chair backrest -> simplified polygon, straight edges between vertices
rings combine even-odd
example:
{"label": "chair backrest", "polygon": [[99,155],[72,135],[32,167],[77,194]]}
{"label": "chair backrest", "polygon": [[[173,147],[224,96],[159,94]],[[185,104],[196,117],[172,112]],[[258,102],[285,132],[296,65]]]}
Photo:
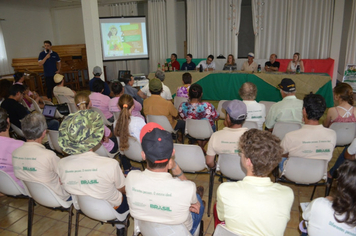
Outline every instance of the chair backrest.
{"label": "chair backrest", "polygon": [[323,179],[326,179],[327,173],[328,160],[324,159],[301,158],[299,157],[289,157],[284,167],[283,174],[287,179],[292,181],[296,183],[303,184],[316,183]]}
{"label": "chair backrest", "polygon": [[30,111],[34,110],[33,109],[32,110],[24,100],[23,98],[20,102],[22,105]]}
{"label": "chair backrest", "polygon": [[[128,149],[124,151],[124,155],[128,158],[134,161],[141,162],[143,161],[141,154],[142,150],[141,143],[134,138],[133,137],[129,137],[128,141],[129,147]],[[120,143],[120,142],[119,138],[117,138],[118,142],[119,145]]]}
{"label": "chair backrest", "polygon": [[175,155],[175,160],[178,164],[182,171],[187,172],[195,172],[200,171],[206,168],[206,163],[204,154],[201,148],[197,145],[180,144],[174,143]]}
{"label": "chair backrest", "polygon": [[93,219],[98,220],[104,222],[115,220],[124,221],[129,213],[129,211],[126,212],[122,214],[119,214],[106,200],[94,198],[90,196],[86,195],[76,195],[74,200],[78,202],[75,204],[76,210],[79,207],[82,212],[87,216]]}
{"label": "chair backrest", "polygon": [[109,152],[107,150],[103,145],[100,145],[94,152],[98,154],[100,156],[104,157],[115,158],[113,157],[117,154],[116,153],[112,154]]}
{"label": "chair backrest", "polygon": [[209,121],[205,119],[202,120],[186,119],[186,126],[185,133],[190,135],[192,137],[198,139],[206,139],[210,138],[213,133],[213,131]]}
{"label": "chair backrest", "polygon": [[276,135],[276,136],[282,140],[287,133],[292,131],[300,129],[303,126],[299,123],[291,122],[276,122],[276,124],[274,126],[272,134]]}
{"label": "chair backrest", "polygon": [[32,198],[38,203],[44,206],[49,207],[55,208],[56,207],[62,207],[67,208],[71,207],[72,201],[64,201],[57,196],[51,189],[42,183],[36,182],[23,181],[23,182],[27,188],[28,191],[31,198]]}
{"label": "chair backrest", "polygon": [[344,146],[349,144],[353,141],[355,137],[356,127],[356,123],[353,122],[345,123],[336,122],[331,124],[330,129],[333,129],[336,133],[337,137],[336,142],[336,146]]}
{"label": "chair backrest", "polygon": [[42,114],[42,109],[40,108],[38,104],[34,99],[30,98],[31,101],[33,105],[35,110],[41,114]]}
{"label": "chair backrest", "polygon": [[70,113],[74,113],[78,111],[78,108],[77,108],[76,104],[75,104],[69,100],[67,96],[63,95],[57,95],[56,97],[59,104],[67,103]]}
{"label": "chair backrest", "polygon": [[246,175],[246,170],[241,165],[240,156],[237,154],[219,154],[217,169],[225,176],[233,180],[242,180]]}
{"label": "chair backrest", "polygon": [[147,115],[146,117],[147,123],[152,122],[156,123],[160,125],[167,131],[171,133],[175,133],[175,132],[172,127],[168,120],[169,119],[165,116],[151,115]]}
{"label": "chair backrest", "polygon": [[258,129],[258,125],[256,121],[246,121],[244,122],[242,127],[250,129]]}
{"label": "chair backrest", "polygon": [[141,232],[142,235],[147,236],[168,236],[166,235],[173,236],[191,236],[190,232],[187,229],[184,225],[184,224],[173,225],[163,224],[145,221],[135,219],[135,227],[136,231]]}
{"label": "chair backrest", "polygon": [[2,170],[0,170],[0,192],[4,194],[12,196],[27,195],[24,189],[21,188],[7,173]]}
{"label": "chair backrest", "polygon": [[175,96],[174,99],[174,105],[177,110],[178,110],[181,103],[188,101],[188,98]]}
{"label": "chair backrest", "polygon": [[224,226],[220,224],[218,224],[214,232],[213,236],[242,236],[238,234],[236,234],[228,229]]}
{"label": "chair backrest", "polygon": [[265,101],[260,101],[259,103],[260,103],[265,105],[266,113],[266,117],[272,105],[276,103],[277,102]]}
{"label": "chair backrest", "polygon": [[59,132],[54,130],[47,130],[47,135],[50,147],[54,150],[55,150],[60,153],[64,153],[63,152],[60,146],[59,145],[58,140]]}
{"label": "chair backrest", "polygon": [[224,119],[226,118],[225,114],[226,113],[222,111],[222,105],[225,101],[229,101],[227,100],[220,100],[218,104],[217,112],[219,113],[220,117],[220,119]]}
{"label": "chair backrest", "polygon": [[15,125],[14,124],[10,124],[11,128],[13,129],[16,134],[23,138],[25,138],[24,134],[23,134],[22,130]]}
{"label": "chair backrest", "polygon": [[120,114],[120,110],[119,112],[113,112],[114,118],[116,120],[118,120]]}
{"label": "chair backrest", "polygon": [[99,113],[102,119],[103,119],[104,125],[109,126],[113,125],[113,123],[107,120],[105,116],[101,110],[99,108],[95,107],[93,107],[89,108]]}

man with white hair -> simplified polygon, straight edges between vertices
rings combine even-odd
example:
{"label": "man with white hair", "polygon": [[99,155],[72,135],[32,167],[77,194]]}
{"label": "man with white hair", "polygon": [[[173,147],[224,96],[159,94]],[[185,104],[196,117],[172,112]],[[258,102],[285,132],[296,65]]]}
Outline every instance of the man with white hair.
{"label": "man with white hair", "polygon": [[[160,95],[161,95],[161,97],[167,100],[172,100],[172,97],[170,89],[165,85],[164,84],[163,82],[165,78],[165,74],[163,71],[159,70],[157,70],[155,74],[155,78],[158,78],[162,83],[162,87],[163,89]],[[149,84],[146,84],[143,88],[138,91],[138,95],[142,98],[145,99],[151,96],[151,93],[149,89]]]}
{"label": "man with white hair", "polygon": [[284,78],[278,86],[280,90],[283,100],[279,102],[271,106],[271,107],[267,115],[265,125],[268,130],[272,131],[274,126],[276,122],[293,122],[302,123],[302,117],[303,101],[296,98],[295,93],[296,95],[296,88],[295,84],[293,80],[289,78]]}

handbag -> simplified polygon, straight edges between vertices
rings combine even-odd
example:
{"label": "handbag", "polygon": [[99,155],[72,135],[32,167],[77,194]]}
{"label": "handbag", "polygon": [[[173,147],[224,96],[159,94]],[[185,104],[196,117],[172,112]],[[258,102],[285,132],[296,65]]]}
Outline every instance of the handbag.
{"label": "handbag", "polygon": [[66,116],[70,114],[69,108],[67,103],[62,103],[64,104],[59,104],[55,105],[57,106],[57,109],[58,111],[61,115]]}

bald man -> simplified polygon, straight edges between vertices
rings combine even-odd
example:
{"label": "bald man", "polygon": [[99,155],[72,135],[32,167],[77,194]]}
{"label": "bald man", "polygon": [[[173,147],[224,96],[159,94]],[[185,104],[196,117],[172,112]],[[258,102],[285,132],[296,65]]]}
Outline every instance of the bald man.
{"label": "bald man", "polygon": [[280,63],[276,61],[277,57],[277,55],[275,54],[271,54],[270,59],[270,60],[265,63],[265,71],[268,72],[278,71],[280,66]]}

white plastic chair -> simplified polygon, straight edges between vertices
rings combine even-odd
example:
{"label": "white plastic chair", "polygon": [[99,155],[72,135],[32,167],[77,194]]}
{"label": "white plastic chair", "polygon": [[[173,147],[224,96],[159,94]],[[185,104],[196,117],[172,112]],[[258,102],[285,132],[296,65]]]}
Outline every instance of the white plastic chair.
{"label": "white plastic chair", "polygon": [[261,101],[258,103],[264,104],[266,109],[266,116],[267,116],[270,109],[272,105],[273,105],[277,102],[265,101]]}
{"label": "white plastic chair", "polygon": [[223,176],[221,177],[225,177],[231,180],[242,180],[246,175],[246,171],[241,164],[241,157],[237,154],[219,154],[219,156],[217,166],[217,171],[220,171]]}
{"label": "white plastic chair", "polygon": [[177,141],[178,136],[177,134],[178,130],[174,130],[171,125],[166,116],[151,115],[147,115],[146,117],[147,123],[152,122],[156,123],[160,125],[167,131],[175,135],[176,139],[176,143]]}
{"label": "white plastic chair", "polygon": [[[287,159],[280,178],[276,178],[276,181],[282,182],[293,183],[299,185],[314,185],[314,189],[310,200],[312,200],[314,195],[315,190],[317,186],[324,185],[326,186],[325,197],[329,190],[329,188],[326,181],[327,177],[327,170],[329,158],[321,159],[306,158],[296,157],[288,157],[288,161]],[[322,179],[324,182],[319,183]]]}
{"label": "white plastic chair", "polygon": [[120,110],[119,112],[113,112],[114,118],[116,120],[118,120],[120,114]]}
{"label": "white plastic chair", "polygon": [[274,125],[272,134],[276,135],[280,140],[282,140],[286,134],[292,131],[297,130],[303,127],[302,126],[300,123],[290,122],[276,122],[276,124]]}
{"label": "white plastic chair", "polygon": [[24,107],[30,111],[31,111],[35,110],[33,108],[31,109],[26,102],[22,99],[20,102]]}
{"label": "white plastic chair", "polygon": [[6,195],[16,197],[22,197],[27,196],[27,195],[26,191],[22,188],[12,179],[10,175],[8,175],[5,171],[1,170],[0,171],[0,192]]}
{"label": "white plastic chair", "polygon": [[89,108],[99,113],[103,120],[104,124],[104,125],[108,126],[112,126],[113,124],[112,122],[108,121],[104,114],[103,113],[100,109],[95,107],[93,107]]}
{"label": "white plastic chair", "polygon": [[337,137],[336,142],[336,146],[344,146],[349,144],[353,141],[355,137],[356,127],[356,123],[353,122],[345,123],[336,122],[331,124],[330,129],[333,129],[336,133]]}
{"label": "white plastic chair", "polygon": [[129,222],[129,210],[122,214],[118,213],[106,200],[101,199],[97,199],[87,195],[72,195],[73,203],[76,210],[76,216],[75,235],[78,235],[79,223],[79,214],[83,214],[92,219],[102,222],[113,224],[117,224],[122,225],[122,228],[125,227],[125,235],[127,235],[127,230]]}
{"label": "white plastic chair", "polygon": [[209,139],[213,133],[213,131],[209,121],[205,119],[201,120],[190,119],[186,119],[186,127],[185,125],[186,130],[185,134],[190,136],[196,139],[201,140]]}
{"label": "white plastic chair", "polygon": [[34,107],[35,111],[40,112],[38,113],[42,114],[42,110],[39,106],[38,104],[34,99],[30,98],[31,101]]}
{"label": "white plastic chair", "polygon": [[250,129],[258,129],[258,125],[256,121],[245,121],[242,126],[242,127]]}
{"label": "white plastic chair", "polygon": [[240,235],[235,233],[230,230],[224,226],[220,224],[218,224],[214,232],[213,236],[242,236]]}
{"label": "white plastic chair", "polygon": [[50,148],[58,152],[59,153],[63,154],[63,152],[60,146],[59,145],[58,140],[59,132],[54,130],[47,130],[47,136]]}
{"label": "white plastic chair", "polygon": [[17,135],[21,138],[25,139],[25,137],[22,130],[15,125],[14,124],[10,124],[11,127],[15,133]]}
{"label": "white plastic chair", "polygon": [[174,105],[177,110],[178,110],[181,103],[189,101],[188,100],[188,98],[175,96],[174,99]]}
{"label": "white plastic chair", "polygon": [[[163,224],[158,223],[139,220],[135,219],[134,222],[134,235],[136,236],[140,233],[144,236],[191,236],[190,232],[187,229],[184,224],[173,225]],[[199,224],[194,234],[194,236],[196,236],[200,235],[200,229],[201,225]]]}
{"label": "white plastic chair", "polygon": [[[144,166],[144,161],[142,158],[141,151],[142,153],[142,147],[140,142],[134,138],[133,137],[129,137],[128,140],[129,148],[126,150],[122,152],[123,151],[119,151],[121,152],[128,158],[133,161],[141,163],[143,169],[145,169]],[[120,140],[118,136],[117,138],[118,144],[120,144]]]}
{"label": "white plastic chair", "polygon": [[72,201],[65,201],[61,199],[48,187],[42,183],[36,182],[23,181],[24,184],[30,197],[29,201],[28,222],[28,235],[31,235],[34,211],[34,201],[41,205],[49,208],[56,209],[64,210],[69,212],[68,229],[68,235],[71,235],[72,219],[72,214],[73,206]]}
{"label": "white plastic chair", "polygon": [[58,95],[56,96],[55,96],[59,104],[67,103],[70,113],[74,113],[78,111],[77,105],[72,102],[70,102],[69,98],[67,96],[63,95]]}
{"label": "white plastic chair", "polygon": [[95,154],[96,153],[100,156],[112,158],[116,157],[115,156],[118,152],[111,154],[113,153],[108,152],[106,148],[102,145],[101,145],[95,150]]}

